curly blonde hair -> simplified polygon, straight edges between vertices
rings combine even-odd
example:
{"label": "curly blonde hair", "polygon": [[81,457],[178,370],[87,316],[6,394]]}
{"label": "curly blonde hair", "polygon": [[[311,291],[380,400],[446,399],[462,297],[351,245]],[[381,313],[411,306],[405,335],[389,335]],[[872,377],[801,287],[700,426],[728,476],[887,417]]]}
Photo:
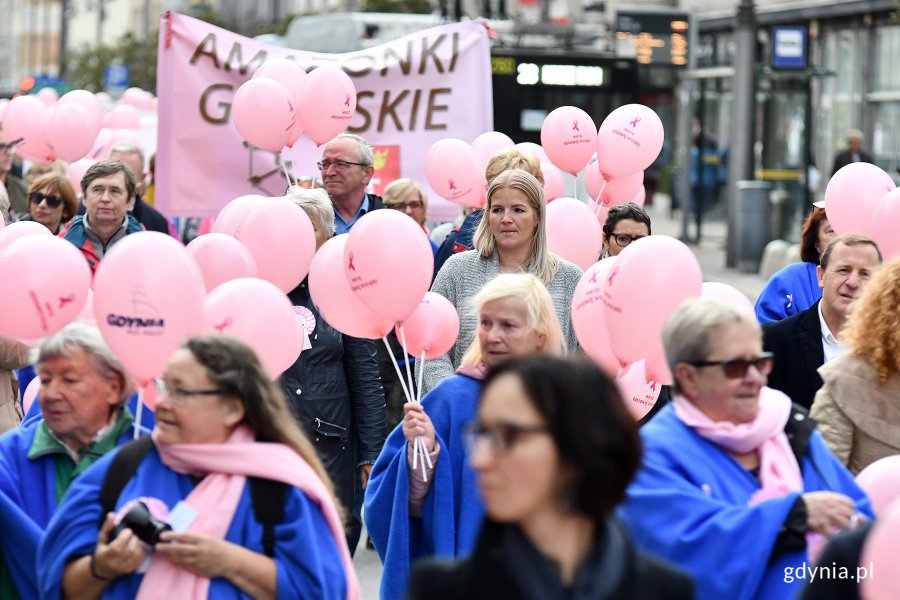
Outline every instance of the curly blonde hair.
{"label": "curly blonde hair", "polygon": [[900,372],[900,310],[900,258],[894,258],[877,271],[854,305],[843,335],[845,343],[851,352],[867,360],[879,375],[879,380],[883,384],[894,374]]}

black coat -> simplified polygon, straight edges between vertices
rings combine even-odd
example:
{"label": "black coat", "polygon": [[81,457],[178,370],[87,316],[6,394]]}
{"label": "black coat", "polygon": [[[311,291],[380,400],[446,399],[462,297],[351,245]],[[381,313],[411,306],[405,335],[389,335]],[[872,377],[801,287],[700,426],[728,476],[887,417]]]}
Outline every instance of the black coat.
{"label": "black coat", "polygon": [[824,383],[817,370],[824,364],[824,353],[820,319],[818,313],[819,300],[811,307],[780,321],[766,323],[762,324],[764,349],[775,354],[773,370],[768,377],[768,386],[781,391],[788,395],[792,401],[807,409],[811,407],[816,393]]}
{"label": "black coat", "polygon": [[[832,172],[832,176],[841,168],[854,162],[852,158],[852,153],[848,150],[844,150],[836,155],[833,163]],[[859,162],[874,163],[872,156],[869,154],[860,150],[857,154],[859,155]]]}
{"label": "black coat", "polygon": [[[515,578],[511,576],[502,551],[504,526],[486,519],[476,547],[471,557],[460,561],[434,560],[421,562],[413,568],[407,598],[411,600],[455,600],[463,598],[467,600],[513,600],[523,598]],[[635,600],[676,600],[693,598],[693,583],[690,577],[676,568],[636,551],[629,541],[620,549],[625,555],[622,577],[619,586],[607,598]]]}

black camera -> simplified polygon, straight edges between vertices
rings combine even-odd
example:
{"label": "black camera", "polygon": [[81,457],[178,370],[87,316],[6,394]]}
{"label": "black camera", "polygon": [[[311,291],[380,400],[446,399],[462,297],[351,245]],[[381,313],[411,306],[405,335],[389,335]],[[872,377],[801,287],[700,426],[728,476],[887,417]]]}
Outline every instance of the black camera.
{"label": "black camera", "polygon": [[162,533],[173,530],[170,525],[155,518],[150,512],[146,504],[138,500],[128,511],[119,523],[109,534],[108,542],[112,541],[126,528],[132,530],[139,539],[152,547],[158,543]]}

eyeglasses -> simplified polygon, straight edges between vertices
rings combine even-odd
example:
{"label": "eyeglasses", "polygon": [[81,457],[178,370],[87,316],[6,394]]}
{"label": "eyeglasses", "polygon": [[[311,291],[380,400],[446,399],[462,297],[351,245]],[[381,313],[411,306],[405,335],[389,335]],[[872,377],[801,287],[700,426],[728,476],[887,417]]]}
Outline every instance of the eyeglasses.
{"label": "eyeglasses", "polygon": [[640,239],[648,236],[643,235],[633,236],[632,235],[621,233],[614,233],[609,237],[612,237],[620,247],[627,247],[631,242]]}
{"label": "eyeglasses", "polygon": [[209,389],[191,390],[169,384],[164,379],[158,378],[155,381],[158,392],[164,393],[177,405],[183,405],[188,398],[196,396],[215,396],[228,394],[228,391],[223,389]]}
{"label": "eyeglasses", "polygon": [[420,201],[411,201],[413,202],[400,203],[384,204],[388,208],[393,209],[401,211],[412,210],[418,210],[423,208],[423,203]]}
{"label": "eyeglasses", "polygon": [[65,201],[61,196],[53,195],[46,195],[40,192],[30,192],[29,197],[30,203],[36,206],[40,205],[42,201],[45,201],[48,207],[54,209],[60,206]]}
{"label": "eyeglasses", "polygon": [[317,167],[323,172],[327,171],[332,166],[338,171],[344,171],[350,168],[350,166],[368,167],[369,165],[362,163],[351,162],[340,160],[337,161],[323,160],[316,163]]}
{"label": "eyeglasses", "polygon": [[12,151],[15,147],[24,141],[24,138],[19,138],[8,143],[0,144],[0,153],[4,153]]}
{"label": "eyeglasses", "polygon": [[464,430],[464,438],[466,445],[470,452],[474,449],[480,439],[487,439],[493,454],[502,455],[508,453],[524,436],[547,433],[548,427],[541,425],[533,425],[529,426],[510,423],[499,423],[491,426],[477,421],[467,425]]}
{"label": "eyeglasses", "polygon": [[688,364],[697,367],[720,366],[728,379],[737,379],[745,377],[751,364],[762,374],[767,375],[772,371],[774,360],[774,353],[767,352],[751,359],[737,358],[732,358],[719,361],[684,361]]}

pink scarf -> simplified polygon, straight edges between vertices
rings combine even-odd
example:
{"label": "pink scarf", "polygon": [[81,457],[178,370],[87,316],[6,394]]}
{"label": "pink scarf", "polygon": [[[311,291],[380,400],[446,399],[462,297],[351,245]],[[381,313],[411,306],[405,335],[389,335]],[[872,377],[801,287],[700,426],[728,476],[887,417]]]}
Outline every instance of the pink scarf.
{"label": "pink scarf", "polygon": [[476,367],[461,366],[456,369],[455,373],[467,376],[480,381],[485,379],[488,369],[484,363],[479,363]]}
{"label": "pink scarf", "polygon": [[754,420],[748,423],[736,424],[726,421],[714,422],[681,394],[674,397],[674,410],[680,420],[702,437],[731,453],[742,454],[757,450],[759,454],[761,489],[753,495],[748,504],[752,506],[761,501],[782,496],[792,492],[803,492],[803,482],[800,468],[792,452],[784,430],[791,408],[790,398],[778,391],[763,386],[760,393],[757,414]]}
{"label": "pink scarf", "polygon": [[[205,534],[224,539],[232,520],[248,476],[272,479],[296,487],[319,506],[328,523],[344,564],[348,588],[347,599],[355,600],[359,597],[359,586],[345,540],[344,530],[335,507],[323,483],[309,465],[290,448],[282,444],[256,442],[252,431],[247,426],[239,426],[231,434],[224,444],[179,444],[175,445],[155,444],[164,464],[178,473],[209,473],[184,501],[198,510],[198,515],[186,531]],[[149,600],[159,598],[208,598],[210,580],[177,567],[159,555],[154,555],[137,594],[138,600]]]}

